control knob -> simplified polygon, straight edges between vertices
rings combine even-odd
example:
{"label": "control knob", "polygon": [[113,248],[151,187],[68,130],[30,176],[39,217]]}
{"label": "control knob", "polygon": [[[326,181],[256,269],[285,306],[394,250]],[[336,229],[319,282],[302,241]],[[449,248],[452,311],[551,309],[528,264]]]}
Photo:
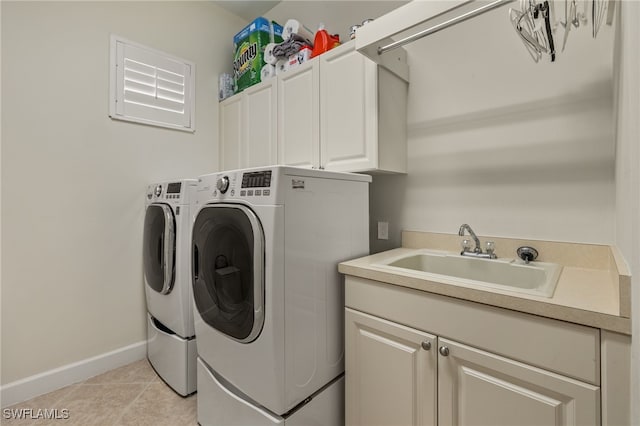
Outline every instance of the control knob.
{"label": "control knob", "polygon": [[157,185],[155,188],[154,193],[156,197],[160,197],[162,193],[162,185]]}
{"label": "control knob", "polygon": [[217,184],[217,188],[222,194],[226,193],[229,187],[229,180],[228,176],[223,176],[222,178],[218,179]]}

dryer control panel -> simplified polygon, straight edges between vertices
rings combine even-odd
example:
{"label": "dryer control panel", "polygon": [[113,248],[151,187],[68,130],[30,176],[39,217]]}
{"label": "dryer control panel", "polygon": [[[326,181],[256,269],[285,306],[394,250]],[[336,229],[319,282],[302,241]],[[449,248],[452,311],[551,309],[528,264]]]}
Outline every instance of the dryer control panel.
{"label": "dryer control panel", "polygon": [[199,190],[207,191],[215,200],[244,200],[251,203],[269,203],[273,202],[272,196],[275,192],[276,178],[272,169],[262,170],[253,170],[244,171],[230,171],[208,176],[203,175]]}

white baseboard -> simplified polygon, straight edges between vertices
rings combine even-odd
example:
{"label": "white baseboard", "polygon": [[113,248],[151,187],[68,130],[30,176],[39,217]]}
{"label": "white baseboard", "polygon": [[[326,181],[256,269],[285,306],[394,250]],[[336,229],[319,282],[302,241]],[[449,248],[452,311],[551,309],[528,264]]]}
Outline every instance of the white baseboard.
{"label": "white baseboard", "polygon": [[137,361],[146,357],[146,340],[110,352],[57,368],[4,385],[0,389],[0,399],[2,408],[26,401],[35,397],[88,379],[92,377],[121,366]]}

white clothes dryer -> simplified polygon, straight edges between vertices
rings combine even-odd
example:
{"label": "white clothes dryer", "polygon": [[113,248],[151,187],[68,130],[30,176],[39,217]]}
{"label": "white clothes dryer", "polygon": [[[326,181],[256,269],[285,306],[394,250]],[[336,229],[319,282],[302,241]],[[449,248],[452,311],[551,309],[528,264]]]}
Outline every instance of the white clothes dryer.
{"label": "white clothes dryer", "polygon": [[200,177],[194,204],[192,285],[195,309],[195,328],[198,341],[198,422],[202,425],[338,424],[343,421],[344,399],[344,302],[343,283],[337,269],[338,262],[369,254],[368,186],[371,176],[278,166],[212,173]]}
{"label": "white clothes dryer", "polygon": [[177,181],[157,183],[148,186],[146,191],[143,248],[144,277],[147,308],[147,356],[151,364],[160,377],[179,394],[185,396],[196,391],[196,347],[190,274],[191,258],[191,232],[192,218],[190,212],[190,204],[194,195],[197,182],[196,178]]}

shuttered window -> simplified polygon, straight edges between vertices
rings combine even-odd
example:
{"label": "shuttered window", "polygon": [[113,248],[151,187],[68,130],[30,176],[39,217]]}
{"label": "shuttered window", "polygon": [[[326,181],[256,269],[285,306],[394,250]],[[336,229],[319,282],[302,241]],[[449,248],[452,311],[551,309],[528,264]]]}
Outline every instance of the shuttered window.
{"label": "shuttered window", "polygon": [[111,35],[111,97],[110,114],[112,118],[194,132],[194,100],[195,64],[148,47]]}

